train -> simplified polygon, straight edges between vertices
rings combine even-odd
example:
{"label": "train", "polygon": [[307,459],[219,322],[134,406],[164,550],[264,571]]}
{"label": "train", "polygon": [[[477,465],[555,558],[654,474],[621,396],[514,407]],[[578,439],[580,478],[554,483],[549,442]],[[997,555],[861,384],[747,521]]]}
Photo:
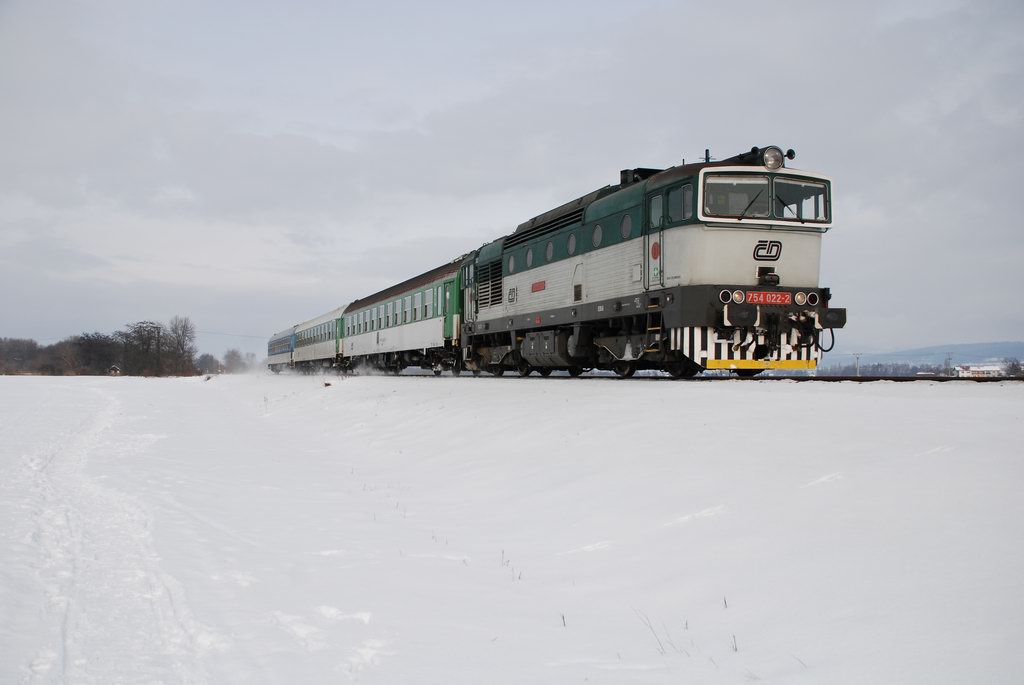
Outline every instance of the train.
{"label": "train", "polygon": [[514,231],[440,266],[274,334],[268,342],[268,366],[272,371],[333,369],[343,374],[371,370],[399,373],[410,366],[442,373],[550,375],[557,370],[576,377],[589,370],[606,370],[627,378],[639,370],[656,370],[675,378],[691,377],[707,370],[725,370],[744,377],[770,370],[813,370],[834,343],[835,330],[846,326],[846,309],[831,306],[832,292],[820,284],[821,239],[832,226],[832,180],[824,175],[788,167],[796,152],[767,145],[721,160],[705,159],[664,169],[640,168],[621,170],[618,183],[607,185],[521,223]]}

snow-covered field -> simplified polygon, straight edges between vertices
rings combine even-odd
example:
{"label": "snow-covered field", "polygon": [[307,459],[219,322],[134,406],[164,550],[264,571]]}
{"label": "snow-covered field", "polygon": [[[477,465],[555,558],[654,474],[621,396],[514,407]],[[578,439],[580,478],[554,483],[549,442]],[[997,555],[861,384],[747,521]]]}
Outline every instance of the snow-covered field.
{"label": "snow-covered field", "polygon": [[1024,677],[1024,384],[901,384],[691,383],[660,380],[385,377],[330,378],[256,376],[179,379],[0,378],[0,683],[701,683],[1020,683]]}

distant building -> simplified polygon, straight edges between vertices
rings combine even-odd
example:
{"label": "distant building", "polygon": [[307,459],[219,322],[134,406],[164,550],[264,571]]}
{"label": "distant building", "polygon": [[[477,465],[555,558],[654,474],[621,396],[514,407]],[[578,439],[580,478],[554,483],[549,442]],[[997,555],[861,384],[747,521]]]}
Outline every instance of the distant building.
{"label": "distant building", "polygon": [[966,378],[992,378],[1003,377],[1006,375],[1004,367],[1000,365],[964,365],[955,367],[957,377]]}
{"label": "distant building", "polygon": [[122,372],[120,367],[116,364],[109,367],[108,371],[108,375],[115,376],[120,376]]}

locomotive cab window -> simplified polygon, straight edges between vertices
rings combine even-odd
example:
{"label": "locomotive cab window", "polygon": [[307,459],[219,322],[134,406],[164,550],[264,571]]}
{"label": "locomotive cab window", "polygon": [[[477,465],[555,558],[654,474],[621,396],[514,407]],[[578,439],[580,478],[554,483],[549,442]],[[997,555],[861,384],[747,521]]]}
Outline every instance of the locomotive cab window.
{"label": "locomotive cab window", "polygon": [[829,217],[826,185],[823,183],[793,178],[777,177],[774,181],[774,197],[773,210],[776,218],[804,222],[827,222]]}
{"label": "locomotive cab window", "polygon": [[736,218],[767,218],[770,212],[769,193],[769,181],[766,176],[746,175],[740,176],[710,175],[705,178],[704,193],[704,211],[706,215]]}

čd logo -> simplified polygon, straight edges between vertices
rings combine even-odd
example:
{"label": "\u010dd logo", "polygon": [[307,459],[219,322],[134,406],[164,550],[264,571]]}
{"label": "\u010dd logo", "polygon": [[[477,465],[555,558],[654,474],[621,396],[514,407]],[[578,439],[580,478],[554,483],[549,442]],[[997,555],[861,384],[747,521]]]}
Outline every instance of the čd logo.
{"label": "\u010dd logo", "polygon": [[758,261],[776,261],[780,258],[782,250],[782,242],[775,240],[763,240],[758,242],[753,251],[753,258]]}

